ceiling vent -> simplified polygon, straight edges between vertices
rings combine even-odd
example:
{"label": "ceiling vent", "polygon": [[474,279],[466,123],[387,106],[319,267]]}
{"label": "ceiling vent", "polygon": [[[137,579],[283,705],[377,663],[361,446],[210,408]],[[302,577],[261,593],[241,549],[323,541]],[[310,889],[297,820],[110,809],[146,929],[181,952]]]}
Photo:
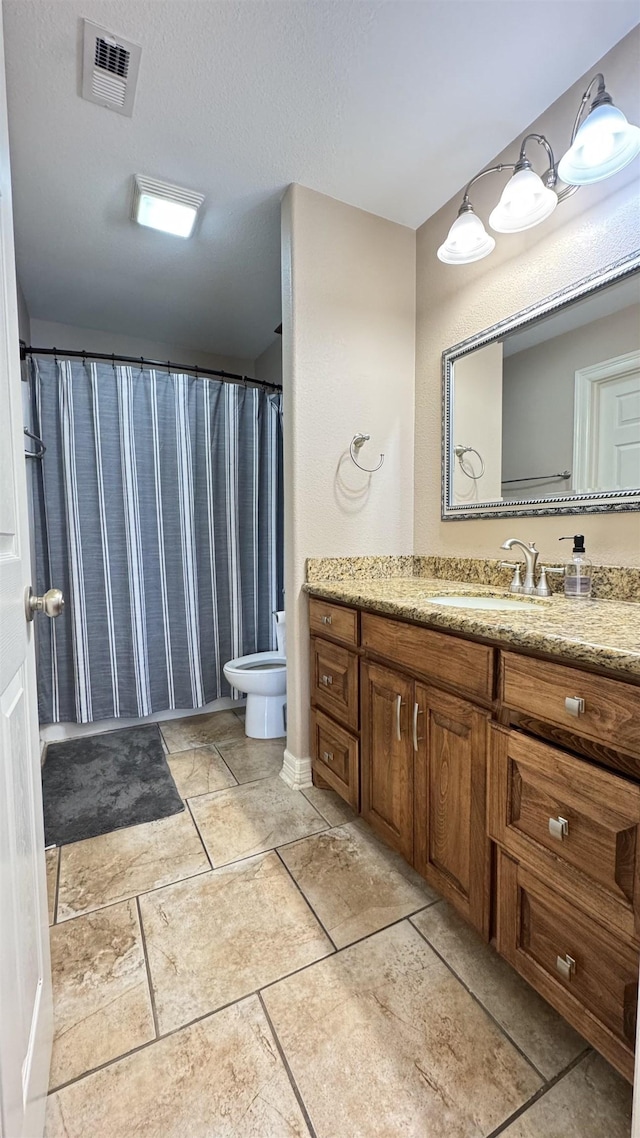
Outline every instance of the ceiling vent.
{"label": "ceiling vent", "polygon": [[82,98],[127,116],[132,115],[141,51],[140,46],[113,34],[89,21],[84,19],[82,86]]}

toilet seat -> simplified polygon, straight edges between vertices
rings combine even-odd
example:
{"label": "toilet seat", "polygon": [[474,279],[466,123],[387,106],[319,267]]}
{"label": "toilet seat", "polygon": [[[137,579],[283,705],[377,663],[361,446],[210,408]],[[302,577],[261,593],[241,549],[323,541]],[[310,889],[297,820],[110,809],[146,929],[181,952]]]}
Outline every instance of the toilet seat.
{"label": "toilet seat", "polygon": [[286,671],[286,659],[276,651],[249,654],[230,661],[225,665],[225,670],[232,672],[267,672]]}

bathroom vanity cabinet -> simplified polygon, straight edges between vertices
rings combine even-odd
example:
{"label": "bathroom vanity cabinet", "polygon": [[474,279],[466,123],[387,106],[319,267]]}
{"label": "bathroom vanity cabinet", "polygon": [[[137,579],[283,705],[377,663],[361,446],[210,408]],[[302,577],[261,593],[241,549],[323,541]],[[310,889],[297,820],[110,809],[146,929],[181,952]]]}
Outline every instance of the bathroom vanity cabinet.
{"label": "bathroom vanity cabinet", "polygon": [[627,1078],[632,1080],[640,939],[640,686],[626,680],[371,612],[310,597],[313,781],[333,788],[456,909]]}

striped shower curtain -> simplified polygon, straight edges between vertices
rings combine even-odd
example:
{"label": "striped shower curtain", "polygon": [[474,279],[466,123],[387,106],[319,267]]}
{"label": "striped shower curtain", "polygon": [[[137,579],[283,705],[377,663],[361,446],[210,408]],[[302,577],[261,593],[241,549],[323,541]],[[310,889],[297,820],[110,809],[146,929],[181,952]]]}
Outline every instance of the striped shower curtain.
{"label": "striped shower curtain", "polygon": [[222,665],[236,656],[275,647],[273,611],[282,607],[282,504],[280,395],[180,374],[94,362],[34,357],[30,368],[36,430],[47,448],[35,480],[36,593],[57,585],[65,592],[65,611],[56,621],[38,621],[37,650],[40,719],[44,723],[144,716],[171,708],[197,708],[229,692]]}

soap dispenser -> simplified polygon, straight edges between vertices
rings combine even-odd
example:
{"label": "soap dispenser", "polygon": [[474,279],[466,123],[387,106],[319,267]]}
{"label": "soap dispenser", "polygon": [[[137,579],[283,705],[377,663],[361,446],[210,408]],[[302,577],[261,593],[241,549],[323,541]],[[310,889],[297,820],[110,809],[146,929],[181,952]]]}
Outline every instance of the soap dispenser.
{"label": "soap dispenser", "polygon": [[593,568],[591,560],[586,557],[584,541],[584,535],[575,535],[571,537],[561,537],[559,541],[568,540],[573,540],[572,558],[565,564],[564,585],[565,597],[572,599],[590,599],[592,586],[592,572]]}

